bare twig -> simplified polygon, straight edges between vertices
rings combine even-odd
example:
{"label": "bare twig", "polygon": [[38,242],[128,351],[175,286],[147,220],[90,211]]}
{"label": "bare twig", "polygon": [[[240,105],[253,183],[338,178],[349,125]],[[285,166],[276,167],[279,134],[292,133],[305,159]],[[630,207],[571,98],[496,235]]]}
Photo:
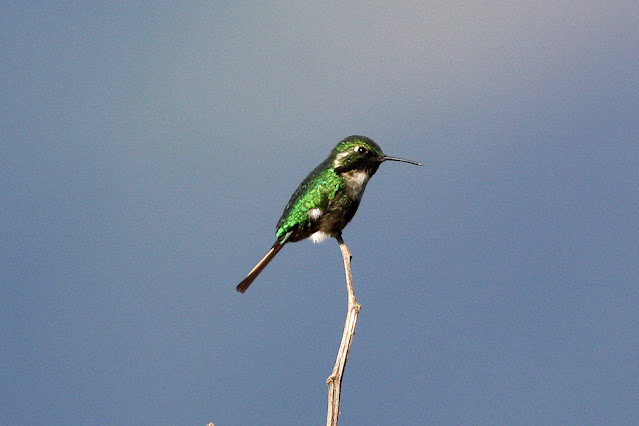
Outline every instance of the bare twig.
{"label": "bare twig", "polygon": [[341,383],[348,355],[354,335],[358,316],[361,306],[356,300],[354,292],[351,267],[351,260],[352,256],[346,244],[340,234],[336,238],[343,256],[348,296],[348,307],[346,319],[341,342],[334,367],[331,375],[327,378],[328,390],[328,399],[327,426],[336,426],[338,422],[341,387]]}

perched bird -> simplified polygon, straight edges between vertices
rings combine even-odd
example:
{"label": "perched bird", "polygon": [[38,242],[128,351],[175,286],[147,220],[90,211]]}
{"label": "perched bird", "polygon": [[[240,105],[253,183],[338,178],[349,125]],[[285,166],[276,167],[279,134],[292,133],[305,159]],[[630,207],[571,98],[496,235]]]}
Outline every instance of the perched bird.
{"label": "perched bird", "polygon": [[353,135],[346,138],[336,145],[328,157],[321,163],[302,181],[289,200],[277,225],[275,243],[262,259],[236,287],[237,292],[244,293],[260,273],[282,248],[285,244],[309,238],[315,243],[323,241],[329,237],[338,237],[356,212],[369,179],[373,176],[383,161],[397,161],[417,165],[421,163],[385,155],[377,143],[364,136]]}

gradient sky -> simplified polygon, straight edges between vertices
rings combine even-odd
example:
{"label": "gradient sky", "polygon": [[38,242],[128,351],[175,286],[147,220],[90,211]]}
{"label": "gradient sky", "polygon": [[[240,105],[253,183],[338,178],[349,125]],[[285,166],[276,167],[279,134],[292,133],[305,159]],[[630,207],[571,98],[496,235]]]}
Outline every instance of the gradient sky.
{"label": "gradient sky", "polygon": [[414,2],[242,2],[238,4],[199,2],[4,2],[0,7],[0,180],[0,341],[0,424],[323,424],[326,410],[326,378],[332,370],[346,312],[346,296],[340,252],[334,240],[318,245],[305,241],[285,247],[244,296],[233,289],[273,243],[275,223],[295,186],[344,136],[363,133],[378,142],[387,154],[424,162],[421,168],[398,163],[384,163],[369,185],[358,213],[343,235],[352,250],[356,295],[363,306],[344,380],[340,420],[345,424],[637,424],[639,417],[639,9],[637,2],[584,1],[507,3],[478,1]]}

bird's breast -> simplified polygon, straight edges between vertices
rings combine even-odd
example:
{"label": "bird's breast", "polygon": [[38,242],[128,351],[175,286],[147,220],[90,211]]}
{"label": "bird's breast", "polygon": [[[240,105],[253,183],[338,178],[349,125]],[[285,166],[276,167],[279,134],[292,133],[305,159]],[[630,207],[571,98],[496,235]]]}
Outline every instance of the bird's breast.
{"label": "bird's breast", "polygon": [[343,174],[343,177],[346,183],[347,187],[347,195],[351,198],[358,201],[360,200],[362,196],[366,186],[370,178],[370,174],[363,170],[354,170]]}

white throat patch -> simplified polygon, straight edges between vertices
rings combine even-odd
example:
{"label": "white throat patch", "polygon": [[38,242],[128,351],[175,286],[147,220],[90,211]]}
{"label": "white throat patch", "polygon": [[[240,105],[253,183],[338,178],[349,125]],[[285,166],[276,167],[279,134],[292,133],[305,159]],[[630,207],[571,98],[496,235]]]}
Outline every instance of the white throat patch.
{"label": "white throat patch", "polygon": [[371,176],[365,171],[361,170],[357,170],[349,173],[345,173],[343,176],[347,182],[349,189],[349,196],[354,198],[361,199],[364,190]]}

